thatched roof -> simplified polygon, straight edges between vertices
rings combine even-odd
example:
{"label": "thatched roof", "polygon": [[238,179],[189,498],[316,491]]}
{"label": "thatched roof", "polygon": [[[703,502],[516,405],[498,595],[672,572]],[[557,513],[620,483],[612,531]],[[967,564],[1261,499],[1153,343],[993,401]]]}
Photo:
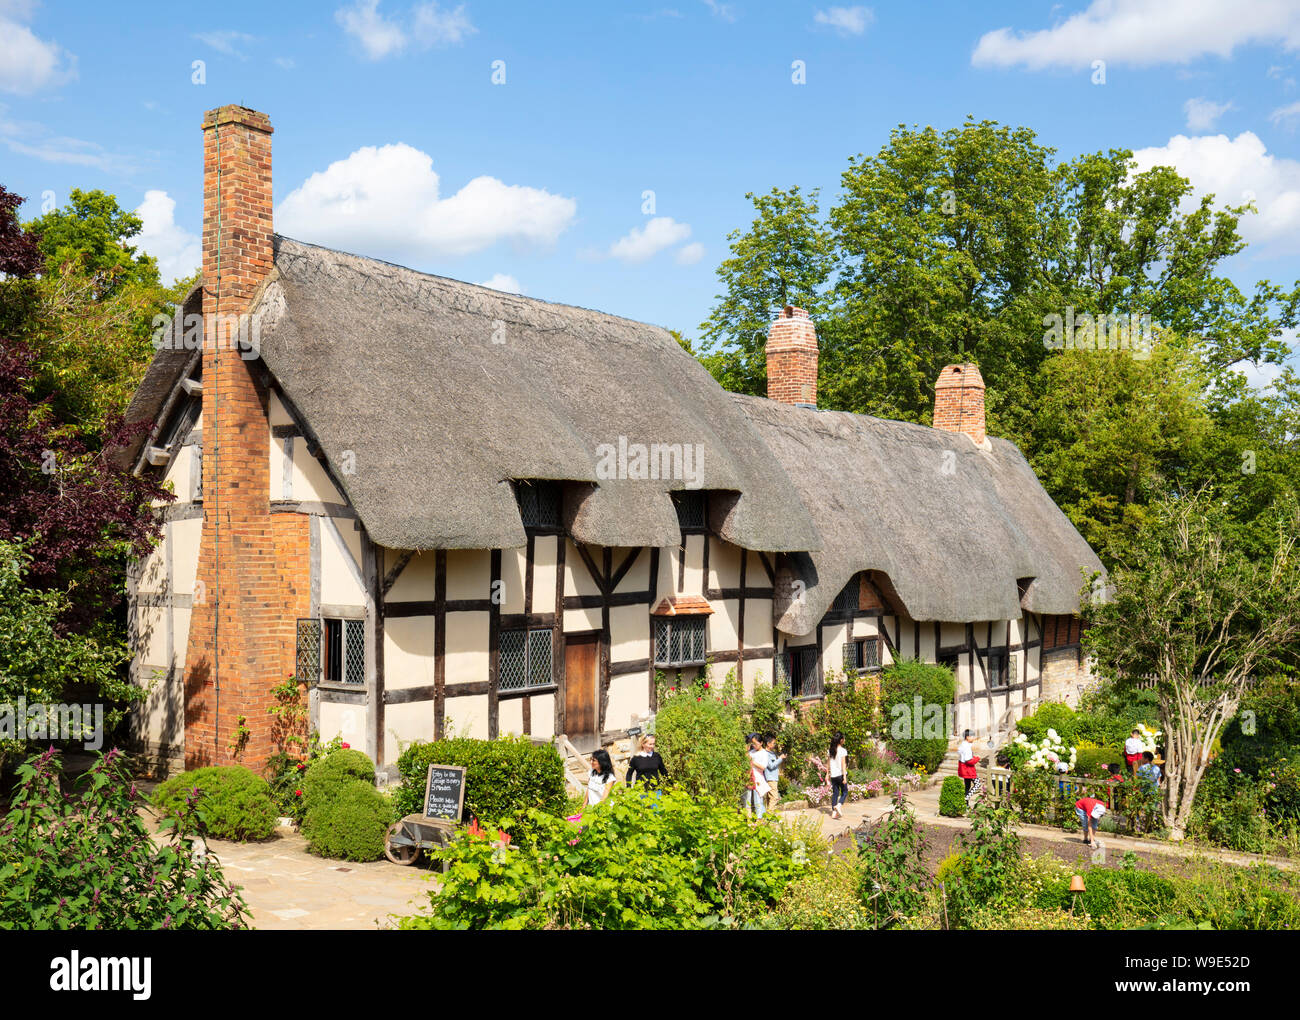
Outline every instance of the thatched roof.
{"label": "thatched roof", "polygon": [[[1042,488],[1016,447],[996,438],[983,451],[964,435],[840,412],[818,411],[726,393],[664,329],[588,310],[528,299],[278,237],[275,269],[255,309],[263,359],[374,541],[391,549],[511,548],[526,542],[511,480],[544,478],[566,482],[565,526],[576,540],[603,546],[676,546],[681,536],[669,491],[686,487],[684,481],[597,478],[600,444],[700,444],[699,487],[711,491],[709,528],[740,547],[786,553],[778,582],[790,592],[796,579],[805,587],[801,600],[777,599],[774,617],[786,633],[808,634],[855,572],[877,570],[887,593],[915,619],[956,622],[1016,618],[1024,610],[1053,614],[1077,613],[1082,569],[1100,570],[1099,560]],[[131,405],[129,421],[156,418],[193,352],[161,351]],[[201,297],[197,288],[186,301],[186,311]]]}
{"label": "thatched roof", "polygon": [[[967,436],[917,425],[840,412],[810,410],[759,398],[733,395],[794,482],[823,539],[822,549],[785,557],[778,583],[783,592],[774,609],[779,629],[801,635],[813,629],[848,581],[860,570],[883,571],[912,619],[960,622],[1017,618],[1023,610],[1051,614],[1077,613],[1082,570],[1102,570],[1099,559],[1044,490],[1018,449],[1006,440],[990,438],[988,451],[977,447]],[[1021,600],[1020,581],[1029,583]]]}
{"label": "thatched roof", "polygon": [[[767,453],[754,429],[697,361],[684,352],[667,330],[601,313],[513,295],[277,237],[275,281],[265,290],[258,309],[262,358],[309,430],[374,541],[398,549],[518,547],[527,541],[510,480],[545,479],[589,484],[569,486],[571,534],[579,541],[611,546],[674,546],[681,540],[670,492],[695,481],[696,487],[739,494],[730,513],[718,523],[720,536],[742,547],[773,551],[819,547],[819,538],[782,468]],[[598,446],[618,444],[622,436],[628,443],[697,444],[703,451],[695,479],[597,479]]]}

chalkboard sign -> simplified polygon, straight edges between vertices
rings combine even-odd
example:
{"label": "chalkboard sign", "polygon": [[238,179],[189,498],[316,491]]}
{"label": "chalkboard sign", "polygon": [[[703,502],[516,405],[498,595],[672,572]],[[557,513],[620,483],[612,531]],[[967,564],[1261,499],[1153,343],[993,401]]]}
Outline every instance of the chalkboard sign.
{"label": "chalkboard sign", "polygon": [[642,732],[642,727],[630,727],[627,731],[629,738],[640,736]]}
{"label": "chalkboard sign", "polygon": [[464,800],[465,767],[433,764],[429,768],[424,803],[424,815],[428,818],[439,818],[457,822],[461,820]]}

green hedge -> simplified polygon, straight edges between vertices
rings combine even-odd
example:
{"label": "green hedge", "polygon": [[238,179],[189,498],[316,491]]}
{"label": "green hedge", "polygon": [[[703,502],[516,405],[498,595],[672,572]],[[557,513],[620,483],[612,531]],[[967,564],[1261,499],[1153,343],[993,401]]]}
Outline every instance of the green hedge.
{"label": "green hedge", "polygon": [[1104,747],[1100,748],[1077,750],[1075,766],[1073,771],[1076,776],[1090,775],[1094,778],[1100,777],[1108,770],[1104,767],[1109,764],[1119,764],[1124,771],[1125,759],[1123,750],[1118,747]]}
{"label": "green hedge", "polygon": [[192,790],[200,791],[196,807],[200,816],[203,834],[214,838],[236,841],[254,841],[267,839],[276,827],[278,818],[271,789],[267,782],[242,765],[206,767],[176,775],[163,782],[153,791],[152,802],[163,818],[177,818],[185,808]]}
{"label": "green hedge", "polygon": [[1067,747],[1077,744],[1078,722],[1077,715],[1071,707],[1063,703],[1050,702],[1041,705],[1036,712],[1018,721],[1015,727],[1028,739],[1037,745],[1046,737],[1048,729],[1054,729],[1063,742]]}
{"label": "green hedge", "polygon": [[[881,672],[881,708],[884,724],[889,735],[887,743],[904,765],[923,765],[931,774],[939,767],[948,748],[948,738],[952,735],[947,732],[948,708],[954,704],[955,682],[953,671],[947,667],[905,659],[896,661]],[[933,705],[943,711],[943,736],[925,737],[927,724],[934,720]],[[919,694],[924,712],[920,720],[922,730],[917,733],[913,711],[914,699]]]}
{"label": "green hedge", "polygon": [[965,784],[959,776],[948,776],[944,780],[941,788],[939,802],[939,812],[941,816],[952,817],[959,817],[964,815],[966,806],[965,797]]}
{"label": "green hedge", "polygon": [[398,816],[421,813],[429,764],[461,766],[466,769],[464,810],[463,819],[478,818],[485,822],[493,822],[532,807],[554,814],[562,814],[567,804],[563,761],[552,745],[534,745],[528,738],[505,737],[494,741],[460,738],[410,745],[398,758],[398,767],[403,781],[393,798]]}
{"label": "green hedge", "polygon": [[393,821],[393,807],[389,800],[373,787],[373,772],[371,782],[354,779],[332,792],[330,797],[309,809],[302,829],[312,853],[329,858],[362,862],[377,860],[383,856],[386,830]]}

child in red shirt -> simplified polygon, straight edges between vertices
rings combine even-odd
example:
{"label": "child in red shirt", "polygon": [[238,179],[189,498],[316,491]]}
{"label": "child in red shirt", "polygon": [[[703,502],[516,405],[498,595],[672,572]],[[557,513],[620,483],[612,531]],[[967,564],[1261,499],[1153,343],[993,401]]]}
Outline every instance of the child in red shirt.
{"label": "child in red shirt", "polygon": [[1091,797],[1083,797],[1076,802],[1076,811],[1082,826],[1085,845],[1091,845],[1092,839],[1097,833],[1097,821],[1105,815],[1107,809],[1103,802]]}

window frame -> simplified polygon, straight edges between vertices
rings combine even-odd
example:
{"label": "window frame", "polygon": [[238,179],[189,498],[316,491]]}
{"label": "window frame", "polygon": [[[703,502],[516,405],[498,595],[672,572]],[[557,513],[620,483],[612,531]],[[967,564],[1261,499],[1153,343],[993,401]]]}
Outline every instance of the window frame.
{"label": "window frame", "polygon": [[[562,484],[558,481],[546,479],[518,479],[513,482],[516,504],[524,530],[532,534],[563,534],[564,494]],[[539,509],[541,505],[541,496],[543,491],[553,494],[555,510],[554,523],[536,523],[529,520],[529,511]],[[525,493],[529,493],[529,498],[525,499]]]}
{"label": "window frame", "polygon": [[[867,675],[880,672],[883,667],[883,639],[877,635],[851,639],[851,643],[855,648],[854,656],[855,662],[854,668],[859,676]],[[868,642],[875,646],[875,665],[864,665],[865,653],[865,647]]]}
{"label": "window frame", "polygon": [[[709,504],[708,494],[706,490],[684,489],[670,492],[681,533],[685,535],[690,534],[708,534]],[[699,500],[700,519],[701,523],[697,525],[683,523],[683,502],[693,502],[695,498]]]}
{"label": "window frame", "polygon": [[[988,682],[990,691],[1003,691],[1012,686],[1010,670],[1011,654],[1008,648],[988,648]],[[1000,669],[995,668],[994,662],[1000,663]],[[1000,675],[1003,682],[997,682]]]}
{"label": "window frame", "polygon": [[[702,667],[707,664],[709,651],[708,638],[708,614],[700,613],[655,617],[654,668],[683,669]],[[674,627],[687,622],[693,627],[698,627],[701,632],[701,656],[698,660],[694,659],[675,661],[671,659],[672,649],[672,634]],[[667,628],[668,632],[666,642],[669,658],[664,660],[659,659],[660,628]]]}
{"label": "window frame", "polygon": [[[815,700],[825,697],[825,681],[820,652],[815,644],[786,648],[781,654],[785,659],[786,693],[787,699],[792,701]],[[802,682],[807,670],[795,667],[810,655],[813,662],[811,680],[814,691],[803,690]],[[794,683],[796,675],[801,677],[800,692],[795,694]]]}
{"label": "window frame", "polygon": [[[498,633],[496,650],[498,657],[496,680],[498,696],[502,698],[521,697],[558,690],[558,685],[555,674],[554,639],[554,631],[549,627],[510,627],[501,629]],[[516,687],[503,687],[501,682],[503,670],[502,660],[505,654],[503,643],[507,635],[524,634],[524,640],[522,648],[525,679],[529,681],[525,685]],[[532,657],[530,645],[535,635],[546,635],[549,652],[547,657],[548,667],[548,679],[543,683],[532,683],[531,668]]]}
{"label": "window frame", "polygon": [[[297,617],[295,652],[295,675],[312,687],[349,691],[364,690],[366,682],[367,665],[365,653],[365,635],[366,621],[364,617]],[[311,649],[304,651],[304,623],[315,627],[315,677],[300,677],[305,662],[304,655],[310,660]],[[350,644],[354,654],[349,655]]]}

